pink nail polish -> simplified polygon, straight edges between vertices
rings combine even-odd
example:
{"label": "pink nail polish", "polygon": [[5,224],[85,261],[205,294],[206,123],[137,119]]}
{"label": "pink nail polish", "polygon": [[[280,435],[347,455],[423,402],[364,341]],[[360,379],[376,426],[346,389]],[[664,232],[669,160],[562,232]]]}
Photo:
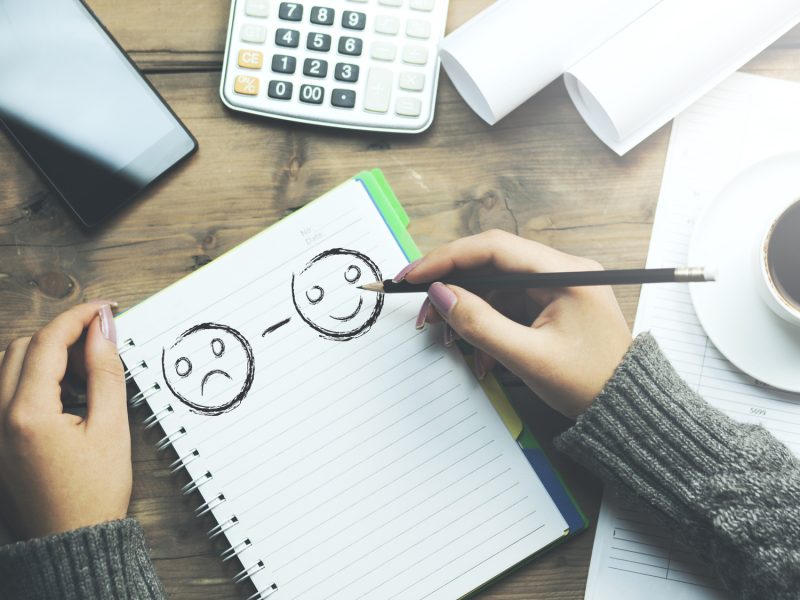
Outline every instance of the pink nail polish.
{"label": "pink nail polish", "polygon": [[100,308],[99,314],[101,332],[106,340],[116,344],[117,340],[116,328],[113,316],[111,310],[111,308],[107,303]]}
{"label": "pink nail polish", "polygon": [[403,281],[408,274],[413,270],[422,259],[421,258],[415,260],[407,265],[399,272],[395,275],[392,281],[396,283]]}
{"label": "pink nail polish", "polygon": [[451,313],[457,302],[457,297],[447,286],[439,282],[435,282],[428,288],[428,296],[433,306],[443,317],[447,317]]}
{"label": "pink nail polish", "polygon": [[476,376],[479,380],[483,380],[486,375],[486,371],[481,359],[480,354],[476,349],[473,355],[474,369]]}
{"label": "pink nail polish", "polygon": [[416,329],[420,330],[424,329],[427,314],[430,303],[429,299],[425,298],[423,302],[417,317],[416,322]]}
{"label": "pink nail polish", "polygon": [[445,324],[444,331],[444,346],[448,347],[452,346],[454,342],[461,338],[452,328],[449,324]]}
{"label": "pink nail polish", "polygon": [[102,305],[107,305],[112,308],[117,308],[119,305],[119,303],[115,301],[102,299],[97,299],[99,300],[92,300],[88,303]]}

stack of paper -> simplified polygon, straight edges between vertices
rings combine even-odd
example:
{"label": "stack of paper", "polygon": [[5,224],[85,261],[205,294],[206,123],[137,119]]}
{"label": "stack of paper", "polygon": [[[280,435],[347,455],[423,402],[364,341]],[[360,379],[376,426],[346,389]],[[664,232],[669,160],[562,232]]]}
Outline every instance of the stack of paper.
{"label": "stack of paper", "polygon": [[[705,207],[728,181],[747,167],[773,155],[800,149],[800,85],[793,83],[737,73],[675,119],[646,266],[659,267],[686,263],[693,225]],[[687,287],[677,284],[643,287],[634,331],[651,331],[682,377],[710,403],[736,420],[762,424],[800,456],[800,396],[771,389],[736,369],[713,347],[696,318]],[[598,522],[586,595],[586,599],[613,599],[685,600],[727,598],[711,568],[678,543],[674,535],[653,523],[652,519],[638,508],[624,505],[606,493]],[[753,202],[752,211],[759,211],[758,202]]]}

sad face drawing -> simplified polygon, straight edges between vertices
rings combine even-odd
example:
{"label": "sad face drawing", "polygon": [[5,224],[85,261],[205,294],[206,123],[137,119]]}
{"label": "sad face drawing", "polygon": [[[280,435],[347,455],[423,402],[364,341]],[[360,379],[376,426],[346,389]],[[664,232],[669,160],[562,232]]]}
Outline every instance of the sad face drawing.
{"label": "sad face drawing", "polygon": [[356,338],[366,333],[378,319],[384,303],[384,295],[360,290],[357,286],[381,280],[381,274],[376,264],[367,256],[354,250],[336,248],[325,251],[312,258],[301,271],[292,277],[291,287],[293,303],[299,316],[323,338],[338,341],[344,341]]}
{"label": "sad face drawing", "polygon": [[249,343],[239,332],[228,326],[212,323],[202,323],[183,332],[172,345],[162,350],[162,370],[165,382],[172,393],[195,413],[210,415],[218,415],[233,409],[244,399],[252,384],[255,370],[253,353]]}
{"label": "sad face drawing", "polygon": [[[165,383],[174,396],[196,413],[212,416],[220,415],[236,408],[250,391],[255,375],[255,363],[253,351],[247,339],[232,327],[216,323],[200,323],[181,333],[172,345],[162,349],[162,371]],[[359,289],[360,285],[381,280],[381,272],[370,258],[355,250],[336,248],[318,254],[290,278],[292,301],[299,317],[325,340],[347,341],[364,335],[378,319],[384,304],[384,295]],[[276,331],[290,322],[291,316],[266,328],[260,337]]]}

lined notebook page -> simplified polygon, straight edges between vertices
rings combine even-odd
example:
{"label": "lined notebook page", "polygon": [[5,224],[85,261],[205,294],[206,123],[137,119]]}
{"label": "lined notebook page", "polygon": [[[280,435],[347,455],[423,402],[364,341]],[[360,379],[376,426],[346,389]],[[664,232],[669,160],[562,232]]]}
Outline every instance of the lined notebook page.
{"label": "lined notebook page", "polygon": [[[726,183],[747,167],[770,156],[800,149],[800,85],[746,74],[736,74],[674,120],[661,191],[646,266],[663,267],[686,264],[691,233],[705,206]],[[635,328],[636,332],[650,330],[683,378],[710,403],[739,421],[760,423],[800,456],[800,396],[772,389],[739,371],[715,349],[696,317],[687,285],[667,284],[642,287]],[[586,598],[648,599],[653,600],[728,598],[711,568],[674,539],[672,533],[654,525],[650,517],[635,507],[625,506],[607,492],[603,500],[592,556]],[[758,211],[758,202],[754,201],[752,209]]]}
{"label": "lined notebook page", "polygon": [[119,340],[130,338],[136,343],[122,355],[141,390],[160,389],[147,400],[225,534],[263,596],[277,583],[272,599],[459,598],[564,535],[567,525],[457,351],[443,347],[438,326],[420,333],[413,327],[421,295],[387,295],[376,322],[369,324],[378,295],[355,291],[355,285],[375,280],[370,260],[389,278],[408,262],[363,185],[352,180],[118,318]]}

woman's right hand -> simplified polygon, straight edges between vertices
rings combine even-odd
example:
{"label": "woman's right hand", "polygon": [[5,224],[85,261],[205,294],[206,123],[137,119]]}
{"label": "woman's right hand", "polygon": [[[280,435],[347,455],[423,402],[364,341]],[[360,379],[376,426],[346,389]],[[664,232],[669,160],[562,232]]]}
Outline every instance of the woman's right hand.
{"label": "woman's right hand", "polygon": [[631,335],[611,288],[607,286],[495,291],[481,297],[456,286],[436,283],[452,271],[464,272],[475,269],[522,273],[593,270],[603,268],[594,261],[566,254],[543,245],[505,232],[494,230],[454,241],[431,252],[401,275],[411,283],[432,282],[422,316],[429,322],[441,318],[463,339],[476,348],[476,369],[481,377],[497,360],[522,379],[536,394],[561,413],[574,418],[586,410],[612,375],[631,343]]}

